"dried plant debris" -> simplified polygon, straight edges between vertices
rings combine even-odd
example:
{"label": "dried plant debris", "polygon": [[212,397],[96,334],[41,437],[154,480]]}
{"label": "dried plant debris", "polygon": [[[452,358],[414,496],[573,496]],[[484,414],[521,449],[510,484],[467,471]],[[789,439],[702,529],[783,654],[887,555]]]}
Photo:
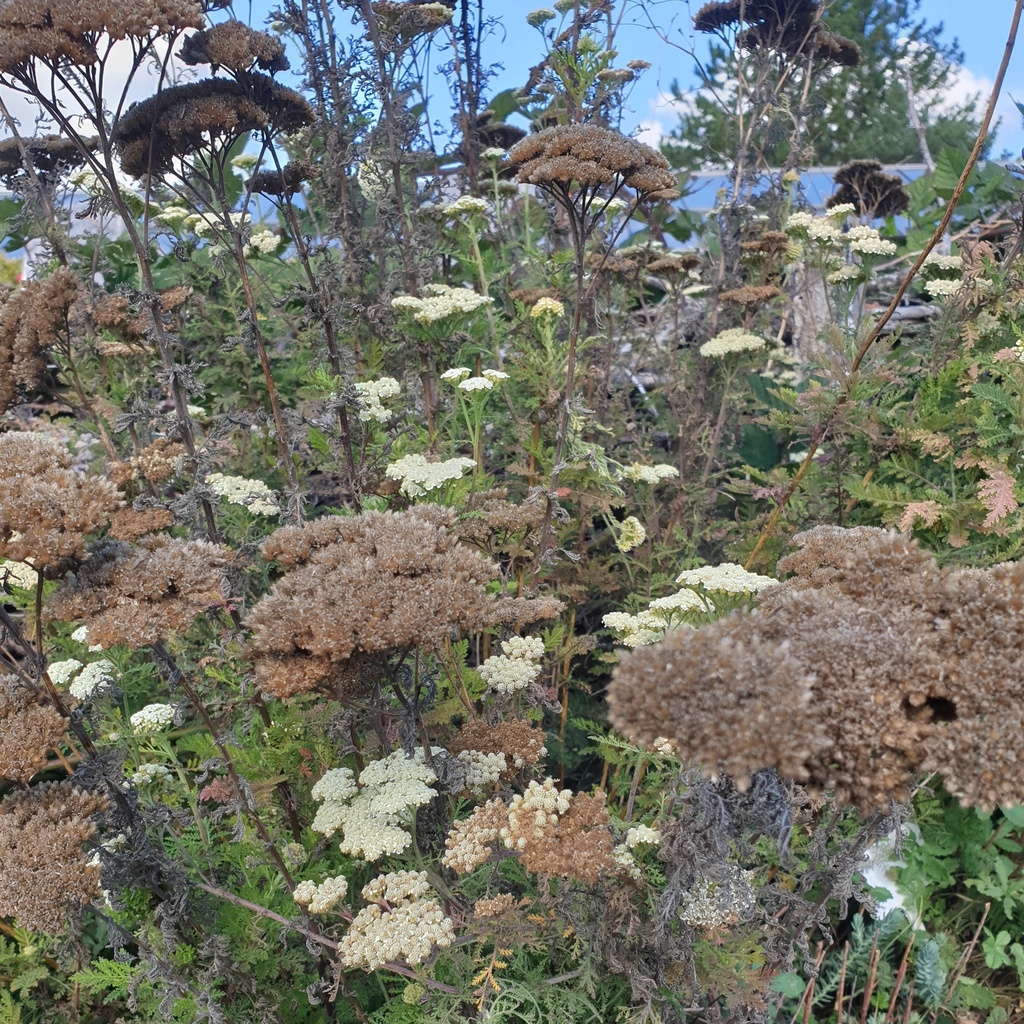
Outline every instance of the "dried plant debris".
{"label": "dried plant debris", "polygon": [[1009,563],[987,570],[943,570],[907,536],[867,527],[846,530],[826,525],[797,536],[798,550],[779,562],[779,572],[795,574],[789,581],[761,592],[754,612],[732,614],[702,629],[675,632],[662,642],[624,656],[608,694],[614,726],[643,744],[668,735],[684,758],[699,761],[710,775],[725,771],[741,784],[760,768],[772,766],[816,792],[828,790],[865,812],[908,799],[915,781],[925,774],[942,772],[949,790],[965,804],[987,809],[1024,802],[1024,766],[1017,755],[1017,741],[1024,728],[1024,563]]}
{"label": "dried plant debris", "polygon": [[[0,179],[8,188],[13,188],[21,176],[26,173],[26,163],[30,160],[32,168],[43,183],[49,183],[55,175],[60,175],[83,165],[86,161],[86,155],[76,141],[57,135],[47,135],[21,140],[10,138],[0,141]],[[98,138],[82,139],[82,143],[89,151],[94,151],[98,144]]]}
{"label": "dried plant debris", "polygon": [[885,173],[880,162],[873,160],[854,160],[840,167],[836,172],[833,179],[840,189],[825,201],[827,208],[852,203],[859,215],[873,219],[889,217],[907,211],[911,199],[900,176]]}
{"label": "dried plant debris", "polygon": [[182,60],[189,65],[207,64],[215,71],[220,68],[232,71],[249,71],[258,69],[271,74],[289,69],[290,64],[285,54],[285,47],[281,41],[265,32],[255,30],[239,20],[229,20],[195,33],[184,41],[180,54]]}

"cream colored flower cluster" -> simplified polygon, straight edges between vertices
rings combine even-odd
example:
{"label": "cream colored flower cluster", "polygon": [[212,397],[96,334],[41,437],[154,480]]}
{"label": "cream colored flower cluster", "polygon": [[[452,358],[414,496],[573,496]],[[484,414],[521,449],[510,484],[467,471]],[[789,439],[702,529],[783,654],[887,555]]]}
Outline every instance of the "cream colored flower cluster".
{"label": "cream colored flower cluster", "polygon": [[810,240],[821,243],[831,243],[838,242],[841,233],[836,218],[828,216],[817,217],[808,212],[802,211],[791,214],[785,226],[786,232],[803,232]]}
{"label": "cream colored flower cluster", "polygon": [[558,790],[553,779],[548,777],[542,783],[532,780],[523,795],[516,795],[508,805],[508,826],[499,830],[499,836],[506,845],[514,849],[523,849],[527,844],[532,833],[542,832],[557,825],[561,815],[565,814],[571,806],[573,793],[569,789]]}
{"label": "cream colored flower cluster", "polygon": [[539,660],[543,657],[544,649],[543,640],[537,637],[512,637],[501,644],[504,654],[491,656],[480,665],[478,671],[484,682],[497,693],[510,694],[523,690],[535,680],[540,672]]}
{"label": "cream colored flower cluster", "polygon": [[477,792],[497,783],[502,775],[507,769],[507,763],[505,754],[501,752],[489,753],[473,750],[462,750],[455,756],[466,767],[465,789]]}
{"label": "cream colored flower cluster", "polygon": [[881,238],[877,229],[867,226],[856,226],[851,228],[844,237],[851,251],[861,255],[877,255],[886,256],[895,254],[897,247],[895,243]]}
{"label": "cream colored flower cluster", "polygon": [[435,947],[446,948],[455,941],[454,923],[445,915],[437,897],[431,895],[426,872],[400,871],[379,876],[363,888],[362,895],[369,905],[359,911],[339,946],[339,960],[348,968],[362,967],[368,971],[376,969],[391,961],[403,961],[411,966],[423,963],[431,954]]}
{"label": "cream colored flower cluster", "polygon": [[393,177],[388,167],[384,164],[369,158],[359,164],[356,171],[356,178],[360,189],[365,197],[372,202],[378,202],[387,197],[393,189]]}
{"label": "cream colored flower cluster", "polygon": [[682,616],[692,611],[704,614],[713,609],[710,602],[696,594],[693,590],[684,588],[676,593],[651,601],[646,609],[636,614],[613,612],[605,614],[602,621],[605,627],[616,632],[618,642],[624,646],[633,648],[648,645],[662,640],[670,630],[681,628],[691,628],[689,624],[683,621]]}
{"label": "cream colored flower cluster", "polygon": [[418,497],[441,486],[448,481],[460,479],[466,471],[474,468],[476,464],[472,459],[464,457],[455,457],[442,462],[428,462],[425,456],[418,454],[405,456],[388,466],[385,474],[388,478],[401,481],[401,490],[410,497]]}
{"label": "cream colored flower cluster", "polygon": [[510,378],[508,374],[502,371],[491,369],[482,370],[482,376],[471,376],[472,371],[466,367],[454,367],[440,374],[440,379],[456,383],[460,389],[467,392],[491,390],[497,382]]}
{"label": "cream colored flower cluster", "polygon": [[137,789],[169,782],[173,777],[171,772],[165,765],[154,763],[145,763],[138,766],[130,779],[131,783]]}
{"label": "cream colored flower cluster", "polygon": [[271,516],[280,514],[281,510],[272,491],[263,481],[216,473],[207,474],[205,482],[215,494],[226,499],[229,503],[244,506],[252,515]]}
{"label": "cream colored flower cluster", "polygon": [[923,263],[923,268],[935,269],[945,271],[950,271],[961,272],[963,268],[963,262],[960,255],[952,255],[939,253],[933,251],[928,254]]}
{"label": "cream colored flower cluster", "polygon": [[348,884],[346,879],[342,874],[334,877],[329,877],[318,885],[310,880],[301,881],[295,888],[292,894],[294,902],[314,914],[327,913],[343,900],[348,891]]}
{"label": "cream colored flower cluster", "polygon": [[723,563],[716,566],[707,566],[681,572],[676,579],[676,583],[690,587],[699,587],[705,590],[739,594],[746,593],[757,593],[769,586],[777,585],[778,581],[770,577],[750,572],[735,563]]}
{"label": "cream colored flower cluster", "polygon": [[265,229],[260,229],[252,234],[246,248],[246,256],[252,256],[260,254],[269,255],[276,252],[280,243],[279,237],[272,231]]}
{"label": "cream colored flower cluster", "polygon": [[23,562],[0,560],[0,584],[5,583],[12,586],[27,590],[35,590],[38,580],[38,575],[32,567]]}
{"label": "cream colored flower cluster", "polygon": [[[444,207],[444,213],[450,217],[481,215],[486,215],[490,213],[490,203],[482,198],[466,195],[450,203]],[[503,155],[503,151],[499,151]]]}
{"label": "cream colored flower cluster", "polygon": [[391,417],[391,412],[384,407],[383,402],[399,396],[401,388],[398,381],[390,377],[383,377],[376,381],[358,382],[354,386],[359,406],[359,419],[365,423],[371,420],[381,423],[388,423]]}
{"label": "cream colored flower cluster", "polygon": [[322,802],[311,828],[328,837],[341,830],[340,852],[374,862],[385,854],[398,854],[405,850],[412,838],[407,826],[415,808],[430,802],[436,794],[431,787],[436,781],[436,774],[426,763],[421,749],[411,759],[401,749],[382,759],[368,764],[360,774],[357,785],[350,770],[342,768],[326,773],[313,789],[312,796]]}
{"label": "cream colored flower cluster", "polygon": [[420,298],[408,295],[398,295],[392,301],[392,308],[409,311],[417,322],[425,324],[435,323],[455,316],[466,315],[493,301],[489,296],[482,296],[471,289],[437,284],[426,285],[427,296]]}
{"label": "cream colored flower cluster", "polygon": [[613,853],[614,861],[631,877],[639,879],[642,874],[640,867],[636,862],[632,852],[636,847],[646,845],[660,845],[662,838],[660,830],[644,825],[638,825],[628,829],[621,843],[615,846]]}
{"label": "cream colored flower cluster", "polygon": [[700,347],[699,351],[702,356],[709,358],[721,358],[734,353],[749,351],[754,351],[766,348],[768,343],[764,338],[750,333],[740,328],[732,328],[721,332]]}
{"label": "cream colored flower cluster", "polygon": [[624,469],[620,479],[643,483],[655,486],[665,479],[679,476],[679,472],[676,467],[666,464],[647,465],[640,463],[633,463]]}
{"label": "cream colored flower cluster", "polygon": [[115,676],[115,667],[108,659],[101,660],[85,665],[69,686],[69,694],[79,700],[85,700],[102,693],[114,684]]}
{"label": "cream colored flower cluster", "polygon": [[130,716],[130,722],[133,729],[137,734],[143,734],[161,731],[173,723],[175,709],[173,705],[162,703],[151,703]]}
{"label": "cream colored flower cluster", "polygon": [[725,884],[706,878],[699,878],[681,898],[678,910],[679,918],[693,927],[709,931],[729,925],[748,917],[756,909],[756,897],[746,873],[737,866],[733,866]]}
{"label": "cream colored flower cluster", "polygon": [[615,534],[615,542],[618,550],[625,553],[639,547],[646,539],[646,531],[639,519],[634,516],[630,516],[618,524]]}
{"label": "cream colored flower cluster", "polygon": [[937,278],[925,282],[924,286],[930,297],[935,298],[944,298],[952,296],[959,292],[963,287],[963,282],[959,279]]}
{"label": "cream colored flower cluster", "polygon": [[549,297],[542,297],[535,302],[530,310],[530,314],[531,318],[538,319],[546,316],[550,316],[556,318],[561,318],[565,312],[564,304],[559,300]]}

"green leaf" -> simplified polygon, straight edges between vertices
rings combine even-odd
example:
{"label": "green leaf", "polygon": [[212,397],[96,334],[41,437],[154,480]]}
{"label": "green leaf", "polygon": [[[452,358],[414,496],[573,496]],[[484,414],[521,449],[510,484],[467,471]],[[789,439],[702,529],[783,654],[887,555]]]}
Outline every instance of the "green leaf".
{"label": "green leaf", "polygon": [[964,976],[959,979],[956,991],[957,995],[967,1007],[978,1009],[988,1009],[994,1006],[996,1001],[995,996],[990,989],[971,978]]}
{"label": "green leaf", "polygon": [[915,993],[930,1007],[935,1006],[942,1000],[946,983],[947,972],[941,961],[939,944],[934,939],[930,938],[917,949],[915,960]]}
{"label": "green leaf", "polygon": [[0,1024],[22,1024],[21,1008],[14,1002],[13,998],[8,992],[0,991]]}
{"label": "green leaf", "polygon": [[79,984],[82,989],[91,995],[108,994],[122,996],[126,995],[137,968],[131,964],[107,959],[101,959],[93,962],[90,968],[73,974],[70,978]]}
{"label": "green leaf", "polygon": [[772,991],[778,992],[790,998],[797,998],[802,995],[806,988],[806,982],[801,975],[793,972],[789,972],[778,975],[774,978],[770,986]]}
{"label": "green leaf", "polygon": [[327,456],[331,456],[331,450],[329,440],[323,432],[315,428],[310,427],[308,433],[308,441],[311,447],[317,452],[322,455]]}
{"label": "green leaf", "polygon": [[989,933],[982,945],[986,964],[990,969],[994,969],[1011,964],[1011,959],[1005,950],[1011,938],[1011,934],[1007,931],[1003,930],[996,934]]}
{"label": "green leaf", "polygon": [[50,972],[49,968],[41,964],[37,964],[18,974],[10,983],[10,991],[15,992],[28,992],[40,982],[49,976]]}

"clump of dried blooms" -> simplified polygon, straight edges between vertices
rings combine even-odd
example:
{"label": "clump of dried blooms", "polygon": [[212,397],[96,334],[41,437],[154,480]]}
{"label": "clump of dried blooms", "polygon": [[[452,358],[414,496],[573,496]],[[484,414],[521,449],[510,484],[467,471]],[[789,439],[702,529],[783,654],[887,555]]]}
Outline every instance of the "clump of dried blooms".
{"label": "clump of dried blooms", "polygon": [[[23,145],[35,171],[45,183],[53,174],[61,174],[84,164],[85,157],[78,145],[73,141],[58,135],[46,135],[22,140],[20,145],[18,139],[10,138],[0,141],[0,178],[9,188],[25,171],[25,161],[22,149]],[[98,139],[82,140],[89,149],[94,150],[98,144]]]}
{"label": "clump of dried blooms", "polygon": [[723,301],[734,302],[743,306],[752,307],[761,305],[777,297],[782,294],[782,290],[774,285],[757,286],[746,285],[719,293],[719,298]]}
{"label": "clump of dried blooms", "polygon": [[473,719],[465,724],[448,744],[447,749],[454,755],[475,751],[485,754],[504,754],[507,775],[511,775],[525,767],[536,764],[546,753],[543,731],[534,728],[524,721],[511,719],[489,724],[480,719]]}
{"label": "clump of dried blooms", "polygon": [[130,508],[117,511],[111,519],[109,534],[115,539],[129,541],[164,528],[173,522],[173,516],[168,510],[160,508],[140,510]]}
{"label": "clump of dried blooms", "polygon": [[0,434],[0,557],[31,564],[36,569],[56,565],[61,559],[86,557],[86,536],[104,527],[112,515],[123,503],[115,486],[106,479],[78,474],[71,470],[72,457],[67,450],[42,436],[25,433]]}
{"label": "clump of dried blooms", "polygon": [[942,772],[949,790],[965,804],[987,808],[1024,802],[1024,767],[1016,755],[1015,738],[1024,727],[1024,701],[1020,700],[1024,649],[1024,563],[1010,563],[987,570],[943,570],[907,536],[870,528],[819,527],[795,538],[799,549],[779,562],[779,572],[796,574],[784,583],[760,592],[754,613],[734,614],[696,631],[673,634],[664,641],[625,657],[613,680],[609,700],[614,726],[645,743],[668,734],[683,757],[699,761],[710,774],[725,770],[741,782],[758,768],[772,766],[816,791],[830,789],[865,812],[908,799],[915,780],[925,773]]}
{"label": "clump of dried blooms", "polygon": [[820,20],[821,12],[817,0],[725,0],[705,4],[694,17],[694,29],[703,32],[718,32],[724,29],[745,24],[750,26],[737,35],[738,44],[752,50],[761,49],[773,50],[791,57],[808,56],[820,61],[841,66],[856,66],[860,60],[860,50],[854,42],[827,30]]}
{"label": "clump of dried blooms", "polygon": [[49,704],[40,699],[14,677],[0,675],[0,778],[26,783],[47,763],[49,753],[59,745],[66,735],[67,721]]}
{"label": "clump of dried blooms", "polygon": [[150,645],[187,629],[198,615],[215,605],[222,605],[226,600],[225,567],[232,556],[229,549],[205,541],[180,539],[162,535],[151,535],[134,544],[116,540],[103,540],[92,548],[88,559],[74,576],[60,586],[45,607],[50,620],[81,621],[87,628],[89,643],[108,647],[121,644],[134,648]]}
{"label": "clump of dried blooms", "polygon": [[301,191],[304,183],[315,175],[316,169],[311,163],[301,160],[293,160],[280,171],[259,171],[245,182],[246,188],[253,193],[284,198],[290,197]]}
{"label": "clump of dried blooms", "polygon": [[7,795],[0,803],[0,900],[0,916],[15,918],[19,925],[32,931],[57,934],[67,926],[69,913],[99,896],[99,866],[87,863],[83,848],[97,833],[94,817],[106,809],[106,799],[66,782],[43,784]]}
{"label": "clump of dried blooms", "polygon": [[124,172],[138,178],[169,173],[176,160],[213,147],[225,147],[249,132],[293,132],[315,120],[312,108],[298,93],[259,73],[239,71],[234,80],[212,79],[167,88],[134,106],[116,122],[112,135]]}
{"label": "clump of dried blooms", "polygon": [[840,167],[833,176],[839,190],[825,201],[828,209],[842,204],[852,203],[858,214],[872,219],[889,217],[904,212],[909,206],[910,198],[899,175],[886,174],[880,162],[873,160],[854,160]]}
{"label": "clump of dried blooms", "polygon": [[98,60],[97,46],[103,35],[117,41],[129,37],[146,38],[154,34],[171,34],[188,27],[201,28],[203,24],[201,5],[190,0],[120,0],[116,3],[105,0],[7,0],[0,4],[0,72],[15,72],[19,66],[35,58],[52,63],[91,64]]}
{"label": "clump of dried blooms", "polygon": [[534,602],[522,601],[507,607],[486,592],[486,585],[498,572],[491,560],[461,544],[454,530],[456,512],[433,505],[421,505],[401,513],[366,512],[358,516],[329,516],[301,528],[289,526],[273,533],[263,544],[263,557],[291,568],[256,606],[248,620],[253,632],[248,651],[255,660],[258,685],[275,696],[284,697],[319,687],[344,689],[350,673],[365,663],[360,656],[386,655],[418,645],[435,649],[457,631],[471,633],[518,615],[528,615]]}
{"label": "clump of dried blooms", "polygon": [[668,161],[658,152],[646,145],[612,130],[589,124],[553,125],[525,138],[512,147],[509,153],[509,165],[516,170],[517,180],[551,190],[565,191],[574,183],[581,190],[608,187],[613,193],[623,186],[634,189],[644,198],[654,199],[675,197],[675,177],[670,173]]}
{"label": "clump of dried blooms", "polygon": [[603,791],[592,795],[574,794],[569,790],[557,790],[553,780],[549,778],[542,783],[533,780],[522,795],[517,795],[507,804],[495,798],[478,807],[469,818],[455,823],[446,841],[446,852],[441,863],[460,874],[465,874],[486,861],[497,842],[518,853],[525,869],[543,876],[574,878],[593,885],[603,872],[614,869],[613,844]]}
{"label": "clump of dried blooms", "polygon": [[180,54],[181,59],[188,65],[207,64],[215,71],[220,67],[231,71],[246,71],[258,68],[271,74],[289,69],[290,65],[282,42],[265,32],[252,29],[242,21],[229,20],[192,34],[184,41]]}
{"label": "clump of dried blooms", "polygon": [[20,392],[37,387],[46,367],[45,353],[58,339],[58,335],[66,332],[68,312],[77,295],[77,283],[71,271],[62,267],[49,277],[27,282],[17,289],[0,295],[0,413],[14,404]]}

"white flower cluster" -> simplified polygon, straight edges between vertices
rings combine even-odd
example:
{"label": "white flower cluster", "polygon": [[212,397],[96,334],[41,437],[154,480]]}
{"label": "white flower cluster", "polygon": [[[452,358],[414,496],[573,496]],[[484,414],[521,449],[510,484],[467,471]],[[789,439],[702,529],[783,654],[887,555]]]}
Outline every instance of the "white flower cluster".
{"label": "white flower cluster", "polygon": [[169,704],[161,703],[151,703],[130,716],[130,722],[134,731],[139,734],[158,732],[172,724],[175,712],[175,707]]}
{"label": "white flower cluster", "polygon": [[246,255],[251,256],[259,254],[272,255],[279,246],[280,240],[274,232],[266,229],[262,229],[253,233],[246,248]]}
{"label": "white flower cluster", "polygon": [[756,897],[745,871],[733,865],[729,878],[724,884],[708,878],[699,878],[680,901],[678,912],[680,918],[693,927],[712,930],[735,923],[741,919],[747,918],[756,908]]}
{"label": "white flower cluster", "polygon": [[420,964],[429,957],[435,946],[445,948],[454,943],[455,935],[453,922],[445,915],[438,899],[432,896],[425,872],[400,871],[379,876],[363,888],[362,896],[370,904],[359,911],[339,946],[339,959],[347,968],[362,967],[368,971],[377,969],[389,961],[403,961],[410,965]]}
{"label": "white flower cluster", "polygon": [[573,792],[567,789],[558,790],[553,779],[549,777],[542,783],[532,780],[523,794],[513,797],[508,808],[508,827],[499,828],[499,837],[508,845],[513,835],[517,837],[513,848],[525,848],[529,836],[550,826],[557,825],[560,816],[566,813],[571,807]]}
{"label": "white flower cluster", "polygon": [[679,476],[679,472],[676,467],[666,464],[647,465],[639,463],[633,463],[625,469],[620,477],[621,480],[630,480],[655,486],[665,479]]}
{"label": "white flower cluster", "polygon": [[491,656],[480,665],[478,670],[481,677],[488,686],[498,693],[511,694],[524,689],[536,679],[540,672],[539,660],[543,657],[544,649],[543,639],[536,637],[513,637],[501,644],[504,654]]}
{"label": "white flower cluster", "polygon": [[300,881],[291,895],[296,904],[305,908],[311,913],[319,914],[328,912],[344,899],[348,889],[347,879],[342,875],[326,878],[320,885],[308,880]]}
{"label": "white flower cluster", "polygon": [[146,763],[140,765],[130,778],[132,785],[138,788],[154,785],[163,784],[170,781],[173,777],[171,772],[164,764]]}
{"label": "white flower cluster", "polygon": [[10,561],[0,561],[0,583],[5,583],[12,586],[27,590],[35,590],[38,580],[38,575],[32,567],[22,562]]}
{"label": "white flower cluster", "polygon": [[360,774],[357,786],[349,769],[336,769],[326,774],[313,789],[312,796],[322,802],[312,825],[313,830],[329,837],[341,829],[343,835],[339,847],[342,853],[373,862],[385,854],[397,854],[405,850],[412,838],[405,825],[415,808],[430,802],[437,793],[430,787],[436,780],[435,772],[426,764],[421,749],[411,759],[401,749],[386,757],[367,765]]}
{"label": "white flower cluster", "polygon": [[170,204],[157,211],[154,217],[158,222],[176,230],[183,226],[193,212],[186,207],[176,204]]}
{"label": "white flower cluster", "polygon": [[840,234],[840,230],[834,218],[830,216],[817,217],[808,212],[800,211],[790,215],[785,226],[786,231],[792,232],[797,231],[805,233],[809,239],[819,242],[832,243],[838,241]]}
{"label": "white flower cluster", "polygon": [[564,304],[559,300],[549,297],[542,297],[533,304],[530,310],[530,316],[535,319],[547,316],[561,318],[565,312]]}
{"label": "white flower cluster", "polygon": [[391,412],[384,407],[383,402],[396,397],[400,394],[400,383],[392,377],[383,377],[376,381],[358,382],[354,385],[358,403],[360,407],[359,416],[360,421],[367,422],[371,420],[381,423],[388,423],[391,417]]}
{"label": "white flower cluster", "polygon": [[65,686],[84,665],[82,662],[76,659],[69,659],[56,662],[50,664],[47,669],[47,673],[55,686],[61,687]]}
{"label": "white flower cluster", "polygon": [[861,265],[854,263],[849,263],[842,266],[828,274],[828,282],[835,284],[858,279],[864,274],[864,269]]}
{"label": "white flower cluster", "polygon": [[925,282],[924,286],[930,297],[935,298],[943,298],[952,296],[959,292],[963,286],[963,282],[959,279],[936,278]]}
{"label": "white flower cluster", "polygon": [[[458,217],[464,215],[488,215],[491,208],[489,202],[482,198],[466,195],[450,203],[444,207],[444,213],[450,217]],[[502,156],[504,151],[499,151]]]}
{"label": "white flower cluster", "polygon": [[617,525],[615,541],[618,550],[625,553],[639,547],[646,539],[646,532],[642,523],[634,516],[630,516]]}
{"label": "white flower cluster", "polygon": [[425,456],[418,454],[406,455],[388,466],[385,474],[388,478],[402,481],[401,490],[410,497],[418,497],[441,486],[448,481],[460,479],[467,470],[475,468],[474,460],[464,457],[457,457],[438,463],[428,462]]}
{"label": "white flower cluster", "polygon": [[505,754],[501,752],[489,753],[473,750],[463,750],[456,755],[458,760],[466,767],[466,790],[479,791],[498,782],[502,773],[508,769]]}
{"label": "white flower cluster", "polygon": [[493,301],[489,296],[482,296],[471,289],[437,284],[426,285],[427,296],[420,298],[407,295],[396,296],[392,301],[392,308],[409,311],[417,322],[427,324],[433,323],[453,317],[468,314]]}
{"label": "white flower cluster", "polygon": [[487,147],[480,153],[481,159],[488,161],[501,161],[505,159],[507,151],[500,147]]}
{"label": "white flower cluster", "polygon": [[549,8],[540,8],[529,12],[526,16],[526,20],[529,25],[533,27],[539,27],[548,21],[554,19],[556,15],[555,11]]}
{"label": "white flower cluster", "polygon": [[897,247],[895,243],[881,238],[877,229],[867,226],[855,226],[846,233],[845,238],[851,251],[863,255],[892,255],[896,253]]}
{"label": "white flower cluster", "polygon": [[923,267],[960,272],[963,268],[963,262],[960,255],[950,255],[939,253],[933,251],[928,254],[924,261]]}
{"label": "white flower cluster", "polygon": [[614,861],[633,878],[640,878],[642,873],[631,851],[640,845],[659,845],[663,836],[659,830],[643,825],[638,825],[627,830],[622,843],[616,845],[613,851]]}
{"label": "white flower cluster", "polygon": [[697,569],[685,570],[676,578],[676,582],[686,586],[703,588],[704,590],[731,593],[756,593],[779,582],[773,578],[747,571],[740,565],[733,563],[723,563],[717,566],[705,566]]}
{"label": "white flower cluster", "polygon": [[70,695],[80,700],[85,700],[102,693],[114,683],[115,667],[109,660],[102,659],[85,666],[70,685],[69,690]]}
{"label": "white flower cluster", "polygon": [[835,219],[842,220],[855,213],[856,208],[853,203],[841,203],[829,208],[826,215]]}
{"label": "white flower cluster", "polygon": [[732,328],[721,332],[700,347],[699,351],[702,356],[718,358],[734,353],[748,351],[754,351],[766,348],[768,343],[764,338],[745,331],[741,328]]}
{"label": "white flower cluster", "polygon": [[482,376],[469,376],[472,372],[468,367],[454,367],[445,371],[440,375],[440,379],[451,382],[455,382],[460,389],[469,392],[480,390],[491,390],[496,382],[510,378],[508,374],[500,370],[487,369],[482,371]]}
{"label": "white flower cluster", "polygon": [[244,506],[252,515],[271,516],[280,514],[281,510],[275,498],[274,493],[263,481],[216,473],[207,474],[205,482],[215,494],[226,499],[229,503]]}
{"label": "white flower cluster", "polygon": [[358,165],[356,175],[358,185],[364,196],[372,202],[378,202],[389,195],[393,187],[393,177],[386,166],[371,159],[367,159]]}
{"label": "white flower cluster", "polygon": [[633,648],[661,641],[669,630],[690,626],[681,619],[686,612],[695,611],[705,615],[710,609],[710,603],[687,588],[673,594],[651,601],[647,609],[635,614],[623,612],[613,612],[603,615],[603,624],[618,634],[617,641],[624,646]]}

